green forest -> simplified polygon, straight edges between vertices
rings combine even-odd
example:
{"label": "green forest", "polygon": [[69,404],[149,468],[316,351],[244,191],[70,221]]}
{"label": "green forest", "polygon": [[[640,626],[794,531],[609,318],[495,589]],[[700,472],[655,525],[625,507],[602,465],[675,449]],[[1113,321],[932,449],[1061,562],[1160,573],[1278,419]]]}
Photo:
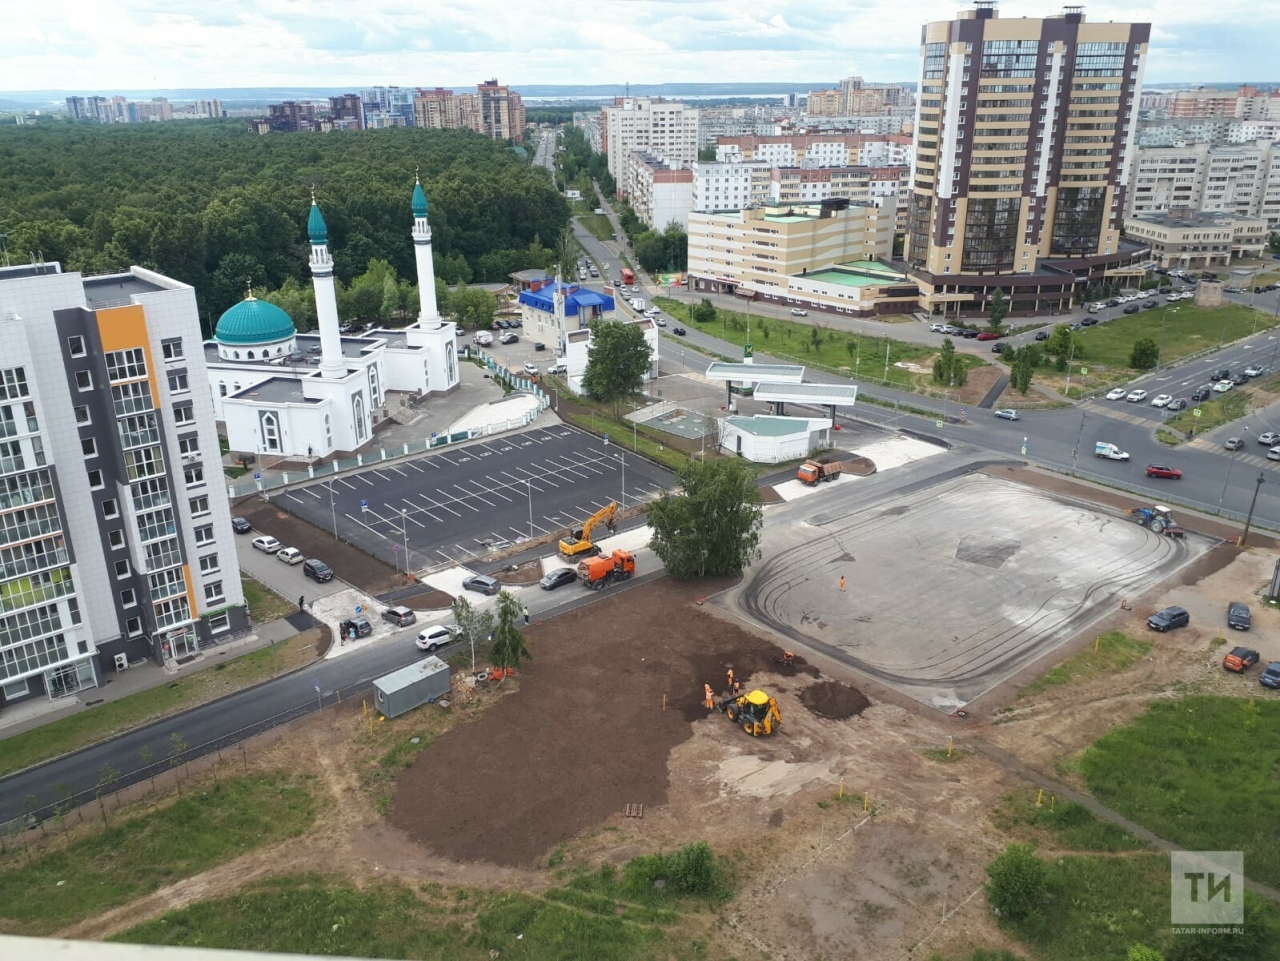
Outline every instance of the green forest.
{"label": "green forest", "polygon": [[504,281],[511,270],[546,266],[554,256],[551,250],[569,220],[569,207],[543,169],[536,169],[506,146],[466,131],[395,129],[359,132],[257,136],[236,122],[105,126],[101,125],[0,126],[0,226],[12,262],[27,262],[31,253],[87,273],[118,271],[136,263],[194,285],[205,324],[243,296],[247,279],[263,291],[309,285],[306,221],[312,184],[326,219],[336,272],[345,293],[373,267],[380,292],[390,271],[402,308],[411,304],[409,285],[415,283],[410,202],[415,168],[419,168],[429,202],[437,278],[448,284]]}

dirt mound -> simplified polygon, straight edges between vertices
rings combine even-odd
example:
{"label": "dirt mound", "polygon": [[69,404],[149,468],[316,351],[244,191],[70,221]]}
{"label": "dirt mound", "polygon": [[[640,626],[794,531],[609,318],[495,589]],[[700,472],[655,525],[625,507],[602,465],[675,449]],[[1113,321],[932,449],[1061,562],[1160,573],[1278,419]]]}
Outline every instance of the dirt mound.
{"label": "dirt mound", "polygon": [[691,721],[707,718],[702,685],[710,682],[718,693],[725,687],[728,665],[748,681],[751,673],[776,668],[780,649],[695,605],[696,598],[728,584],[683,585],[664,579],[608,597],[528,629],[525,636],[535,659],[520,670],[518,691],[501,698],[473,721],[452,729],[419,755],[413,767],[398,779],[389,821],[437,853],[458,861],[484,861],[511,866],[536,864],[553,848],[636,802],[655,808],[667,802],[670,750],[692,736]]}
{"label": "dirt mound", "polygon": [[395,603],[412,609],[416,611],[429,610],[443,610],[451,607],[453,598],[448,594],[433,587],[406,597],[399,598]]}
{"label": "dirt mound", "polygon": [[875,473],[877,469],[876,466],[870,459],[860,455],[845,457],[843,461],[845,472],[860,476],[867,476]]}
{"label": "dirt mound", "polygon": [[825,681],[807,687],[800,693],[800,701],[815,715],[830,719],[846,719],[861,714],[871,703],[860,690],[842,683],[833,681]]}

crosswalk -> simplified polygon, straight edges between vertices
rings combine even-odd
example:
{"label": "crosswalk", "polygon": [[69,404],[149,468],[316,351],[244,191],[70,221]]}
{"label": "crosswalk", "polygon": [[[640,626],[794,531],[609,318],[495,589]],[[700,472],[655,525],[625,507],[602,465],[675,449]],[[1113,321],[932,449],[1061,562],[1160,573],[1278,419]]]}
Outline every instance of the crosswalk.
{"label": "crosswalk", "polygon": [[[1234,454],[1235,460],[1258,467],[1280,467],[1280,462],[1267,459],[1265,455],[1267,448],[1257,444],[1256,453],[1250,451],[1247,447]],[[1221,440],[1214,440],[1206,436],[1201,436],[1184,443],[1181,447],[1216,453],[1227,454]]]}
{"label": "crosswalk", "polygon": [[1096,415],[1132,424],[1150,429],[1160,426],[1161,421],[1131,412],[1129,408],[1109,406],[1093,402],[1087,402],[1081,406],[1091,415]]}

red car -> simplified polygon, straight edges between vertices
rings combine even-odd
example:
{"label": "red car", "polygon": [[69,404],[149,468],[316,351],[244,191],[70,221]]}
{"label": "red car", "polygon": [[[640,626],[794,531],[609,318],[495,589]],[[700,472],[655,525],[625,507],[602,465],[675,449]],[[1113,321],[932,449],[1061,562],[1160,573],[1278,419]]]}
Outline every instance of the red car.
{"label": "red car", "polygon": [[1182,479],[1182,474],[1181,470],[1166,466],[1153,464],[1146,467],[1146,475],[1149,477],[1175,479]]}
{"label": "red car", "polygon": [[1000,335],[989,331],[979,332],[976,339],[980,341],[986,341],[998,339]]}

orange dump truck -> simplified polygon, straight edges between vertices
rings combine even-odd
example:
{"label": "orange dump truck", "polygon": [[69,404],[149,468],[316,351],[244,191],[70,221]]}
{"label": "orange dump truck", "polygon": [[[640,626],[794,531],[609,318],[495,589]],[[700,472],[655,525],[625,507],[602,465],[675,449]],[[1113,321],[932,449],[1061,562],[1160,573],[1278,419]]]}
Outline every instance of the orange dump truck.
{"label": "orange dump truck", "polygon": [[812,487],[820,482],[833,480],[839,476],[845,468],[843,462],[826,460],[807,460],[797,470],[796,478]]}

